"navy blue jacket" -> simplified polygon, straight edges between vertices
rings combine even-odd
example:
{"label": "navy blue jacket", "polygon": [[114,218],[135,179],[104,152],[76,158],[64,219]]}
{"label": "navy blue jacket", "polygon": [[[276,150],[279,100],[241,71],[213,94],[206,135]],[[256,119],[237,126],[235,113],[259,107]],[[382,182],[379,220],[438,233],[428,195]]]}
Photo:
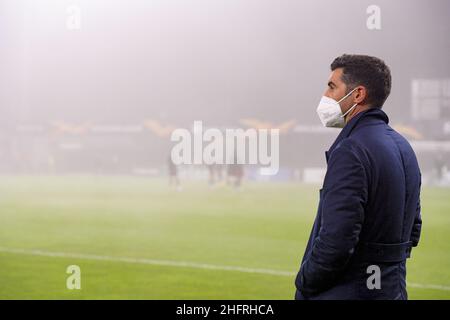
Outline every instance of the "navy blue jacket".
{"label": "navy blue jacket", "polygon": [[[410,255],[411,248],[418,245],[421,230],[420,197],[421,176],[416,156],[409,143],[399,134],[388,125],[389,119],[381,109],[370,109],[357,115],[346,124],[329,150],[326,154],[327,170],[320,196],[317,215],[295,283],[297,289],[295,299],[407,299],[406,284],[406,260]],[[379,288],[373,288],[374,279],[369,277],[376,274],[373,265],[379,268]]]}

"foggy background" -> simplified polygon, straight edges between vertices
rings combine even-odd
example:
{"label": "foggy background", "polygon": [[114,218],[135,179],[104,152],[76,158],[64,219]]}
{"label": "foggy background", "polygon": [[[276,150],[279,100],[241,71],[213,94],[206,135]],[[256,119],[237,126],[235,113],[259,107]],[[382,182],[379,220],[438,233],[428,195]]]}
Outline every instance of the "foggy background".
{"label": "foggy background", "polygon": [[[66,1],[34,0],[0,0],[0,174],[59,174],[74,173],[163,175],[171,146],[170,133],[174,128],[190,128],[195,120],[202,120],[205,126],[223,128],[283,128],[280,140],[280,179],[301,179],[307,169],[325,167],[325,152],[340,130],[322,128],[316,113],[317,104],[325,89],[332,60],[343,53],[369,54],[382,58],[390,66],[393,78],[392,92],[383,109],[390,118],[390,123],[411,142],[418,155],[426,183],[450,183],[447,170],[450,147],[450,1],[372,1],[350,0],[335,1],[253,0],[135,0],[129,1],[107,0]],[[368,5],[378,5],[381,10],[381,30],[369,30],[366,25]],[[74,15],[79,17],[79,28],[69,27]]]}

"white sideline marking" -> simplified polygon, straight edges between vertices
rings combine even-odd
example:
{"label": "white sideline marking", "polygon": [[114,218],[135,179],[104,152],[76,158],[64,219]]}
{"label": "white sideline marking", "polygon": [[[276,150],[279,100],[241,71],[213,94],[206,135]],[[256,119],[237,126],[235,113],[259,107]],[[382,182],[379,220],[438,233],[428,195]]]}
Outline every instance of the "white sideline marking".
{"label": "white sideline marking", "polygon": [[[225,266],[208,264],[191,262],[163,260],[147,259],[138,258],[120,257],[86,254],[44,251],[40,250],[24,249],[17,249],[0,247],[0,252],[18,254],[51,257],[72,258],[90,260],[108,261],[115,262],[122,262],[136,264],[157,265],[161,266],[184,267],[203,269],[226,271],[231,271],[280,276],[287,276],[292,277],[296,275],[296,273],[287,271],[267,269],[241,267],[235,266]],[[437,285],[433,284],[426,284],[412,283],[408,282],[407,285],[412,288],[431,289],[445,291],[450,291],[450,286]]]}
{"label": "white sideline marking", "polygon": [[158,265],[163,266],[186,267],[201,269],[205,269],[227,271],[235,271],[249,273],[253,273],[282,276],[294,276],[296,273],[285,271],[280,271],[267,269],[251,268],[232,266],[225,266],[181,261],[159,260],[138,258],[118,257],[75,253],[53,252],[37,250],[16,249],[0,247],[0,252],[19,254],[42,256],[51,257],[73,258],[91,260],[96,260],[118,262],[123,262],[137,264]]}
{"label": "white sideline marking", "polygon": [[450,286],[446,286],[430,284],[423,284],[413,283],[407,282],[407,286],[414,288],[426,289],[430,289],[446,291],[450,291]]}

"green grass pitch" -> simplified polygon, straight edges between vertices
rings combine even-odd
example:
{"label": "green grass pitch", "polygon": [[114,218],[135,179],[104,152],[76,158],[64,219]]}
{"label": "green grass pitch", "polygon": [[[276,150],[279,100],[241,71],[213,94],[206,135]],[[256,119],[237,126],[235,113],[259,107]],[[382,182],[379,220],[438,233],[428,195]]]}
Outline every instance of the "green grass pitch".
{"label": "green grass pitch", "polygon": [[[298,268],[311,228],[316,211],[319,187],[290,183],[246,183],[242,191],[236,192],[223,185],[211,190],[202,182],[184,183],[182,193],[170,189],[165,180],[125,177],[83,176],[43,177],[13,177],[5,176],[0,179],[0,299],[292,299],[294,295],[294,275]],[[424,224],[421,243],[413,252],[408,264],[409,299],[450,299],[450,189],[424,187],[422,193],[422,208]],[[228,266],[283,271],[288,274],[251,273],[234,270],[213,269],[191,266],[146,264],[120,260],[120,258],[163,260],[176,263],[180,261],[224,267]],[[67,266],[74,264],[81,267],[81,290],[66,289]],[[30,254],[34,249],[47,253],[85,254],[110,257],[112,260]],[[7,250],[25,250],[21,253]]]}

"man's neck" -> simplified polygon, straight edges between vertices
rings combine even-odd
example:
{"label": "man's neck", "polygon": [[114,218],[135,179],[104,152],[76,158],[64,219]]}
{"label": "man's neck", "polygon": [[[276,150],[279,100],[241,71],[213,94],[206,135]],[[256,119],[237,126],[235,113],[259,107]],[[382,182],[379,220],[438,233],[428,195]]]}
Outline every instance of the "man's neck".
{"label": "man's neck", "polygon": [[346,116],[345,121],[346,124],[354,117],[358,114],[367,110],[371,108],[370,107],[369,105],[358,105]]}

